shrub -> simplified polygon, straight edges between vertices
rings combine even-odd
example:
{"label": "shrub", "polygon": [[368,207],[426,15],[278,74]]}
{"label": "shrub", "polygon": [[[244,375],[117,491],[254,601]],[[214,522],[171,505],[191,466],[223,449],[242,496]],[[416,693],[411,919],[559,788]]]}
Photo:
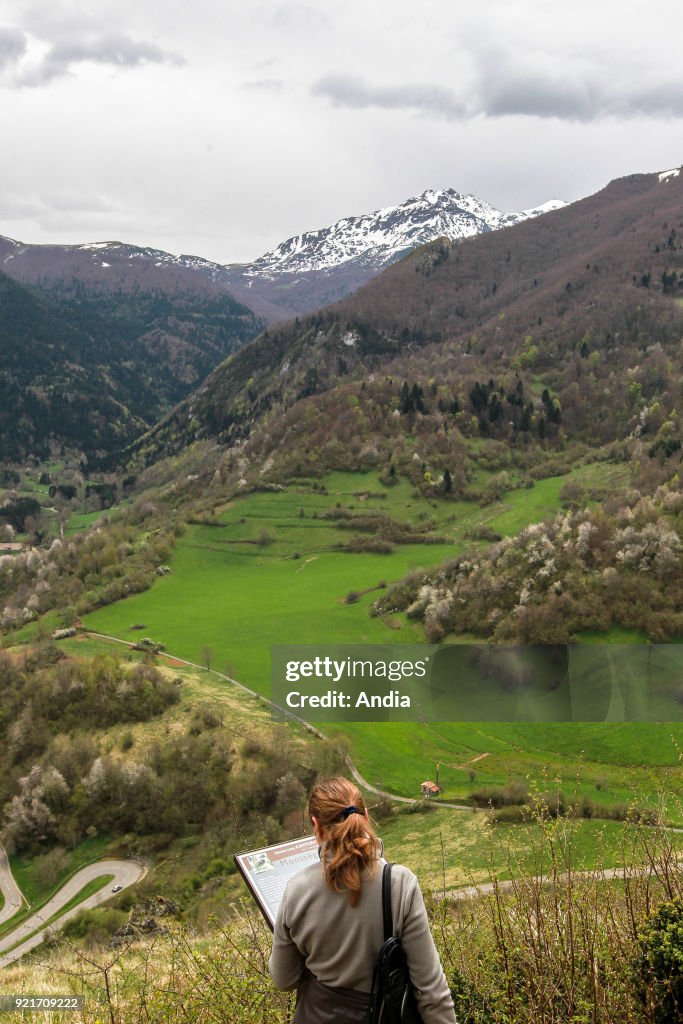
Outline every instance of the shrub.
{"label": "shrub", "polygon": [[497,808],[513,805],[521,805],[527,802],[528,789],[526,783],[522,780],[515,780],[504,786],[498,786],[492,785],[480,787],[471,794],[472,801],[478,806]]}
{"label": "shrub", "polygon": [[472,983],[467,981],[456,966],[451,976],[449,988],[453,999],[457,1020],[466,1024],[494,1024],[496,1018],[493,1014],[488,1012],[485,1006],[485,1002],[477,989]]}
{"label": "shrub", "polygon": [[525,805],[505,805],[497,808],[491,811],[488,816],[488,821],[493,824],[509,824],[529,821],[532,813],[530,808]]}
{"label": "shrub", "polygon": [[413,801],[413,803],[402,805],[399,813],[403,815],[408,815],[429,813],[437,809],[437,804],[427,799]]}
{"label": "shrub", "polygon": [[86,948],[92,948],[103,944],[120,928],[124,925],[127,919],[127,914],[123,911],[114,908],[83,910],[65,924],[62,930],[63,937],[72,940],[80,940]]}
{"label": "shrub", "polygon": [[131,731],[129,730],[122,735],[120,742],[120,751],[125,752],[132,748],[134,744],[134,737]]}
{"label": "shrub", "polygon": [[390,554],[394,551],[394,546],[391,542],[378,537],[354,537],[345,544],[341,546],[341,550],[351,553],[369,553]]}
{"label": "shrub", "polygon": [[502,535],[492,529],[485,524],[477,527],[474,527],[466,532],[465,535],[466,539],[489,541],[487,542],[498,542],[502,540]]}
{"label": "shrub", "polygon": [[667,1024],[683,1018],[683,899],[676,899],[662,904],[640,930],[638,936],[639,953],[634,962],[634,972],[638,997],[650,1011],[655,1024]]}

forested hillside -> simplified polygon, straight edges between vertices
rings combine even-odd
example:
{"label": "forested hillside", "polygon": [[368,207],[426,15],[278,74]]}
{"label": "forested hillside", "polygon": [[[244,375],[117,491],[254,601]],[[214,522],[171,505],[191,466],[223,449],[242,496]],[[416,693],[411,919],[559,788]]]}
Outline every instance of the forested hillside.
{"label": "forested hillside", "polygon": [[91,460],[122,449],[197,384],[228,353],[254,336],[260,325],[251,312],[226,295],[180,294],[173,296],[144,291],[94,296],[82,290],[66,298],[30,289],[0,273],[0,427],[5,461],[20,461],[29,455],[44,458],[62,446],[85,453]]}
{"label": "forested hillside", "polygon": [[[348,299],[313,316],[265,334],[220,366],[199,389],[130,451],[139,462],[180,450],[195,437],[214,437],[227,445],[259,431],[259,448],[287,459],[300,425],[309,443],[295,446],[302,459],[306,449],[331,447],[323,462],[330,468],[341,468],[351,438],[376,446],[388,460],[392,447],[407,433],[421,435],[431,454],[441,449],[443,468],[463,436],[490,438],[513,444],[561,444],[566,437],[593,445],[642,434],[669,455],[680,442],[677,412],[683,317],[679,279],[683,266],[683,176],[640,175],[613,182],[600,193],[538,219],[452,245],[442,241],[412,253]],[[278,453],[283,415],[287,421],[287,441]]]}

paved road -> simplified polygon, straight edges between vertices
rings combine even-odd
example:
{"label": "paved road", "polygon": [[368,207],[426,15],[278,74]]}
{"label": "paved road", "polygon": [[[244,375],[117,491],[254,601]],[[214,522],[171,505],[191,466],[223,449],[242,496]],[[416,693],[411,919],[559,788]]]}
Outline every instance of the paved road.
{"label": "paved road", "polygon": [[[628,868],[620,867],[610,868],[591,871],[575,871],[571,873],[559,873],[556,878],[545,876],[531,879],[532,884],[551,885],[557,883],[562,884],[568,881],[585,878],[600,881],[605,880],[639,878],[650,877],[654,879],[658,877],[655,869],[649,865],[641,867],[633,866]],[[436,900],[456,901],[473,899],[499,891],[511,891],[516,885],[519,889],[525,884],[524,880],[516,879],[482,883],[436,894]],[[683,868],[683,862],[679,862],[676,867]]]}
{"label": "paved road", "polygon": [[[114,876],[104,887],[64,913],[50,925],[50,929],[59,929],[64,923],[84,909],[88,909],[104,903],[112,897],[111,888],[117,884],[125,888],[138,882],[146,872],[146,868],[134,861],[102,860],[84,867],[68,880],[56,894],[37,912],[31,915],[9,933],[0,938],[0,968],[8,965],[39,945],[46,937],[45,922],[59,911],[90,882],[104,875]],[[30,934],[39,929],[36,935]],[[0,850],[3,856],[4,852],[0,846]]]}
{"label": "paved road", "polygon": [[0,925],[15,915],[25,904],[24,898],[14,879],[9,866],[9,862],[4,848],[0,844],[0,890],[4,898],[4,904],[0,912]]}

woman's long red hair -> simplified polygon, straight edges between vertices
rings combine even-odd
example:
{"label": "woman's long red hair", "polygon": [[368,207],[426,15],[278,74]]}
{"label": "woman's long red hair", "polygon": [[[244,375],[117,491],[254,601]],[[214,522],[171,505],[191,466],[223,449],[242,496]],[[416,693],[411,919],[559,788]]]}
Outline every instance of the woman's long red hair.
{"label": "woman's long red hair", "polygon": [[[328,886],[338,892],[348,892],[351,905],[357,906],[361,894],[361,875],[365,868],[372,873],[377,866],[380,844],[367,816],[367,809],[361,792],[353,783],[341,777],[334,777],[316,785],[310,797],[308,807],[309,815],[317,819],[319,827],[325,831],[321,857]],[[341,814],[350,806],[356,807],[360,813],[351,813],[345,819]]]}

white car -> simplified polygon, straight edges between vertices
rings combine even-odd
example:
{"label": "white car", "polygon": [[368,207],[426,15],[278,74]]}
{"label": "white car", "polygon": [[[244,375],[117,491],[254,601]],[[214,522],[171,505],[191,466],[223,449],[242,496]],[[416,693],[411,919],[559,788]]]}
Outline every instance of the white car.
{"label": "white car", "polygon": [[113,893],[117,893],[121,891],[122,891],[123,887],[122,885],[118,884],[113,887],[112,886],[111,892]]}

